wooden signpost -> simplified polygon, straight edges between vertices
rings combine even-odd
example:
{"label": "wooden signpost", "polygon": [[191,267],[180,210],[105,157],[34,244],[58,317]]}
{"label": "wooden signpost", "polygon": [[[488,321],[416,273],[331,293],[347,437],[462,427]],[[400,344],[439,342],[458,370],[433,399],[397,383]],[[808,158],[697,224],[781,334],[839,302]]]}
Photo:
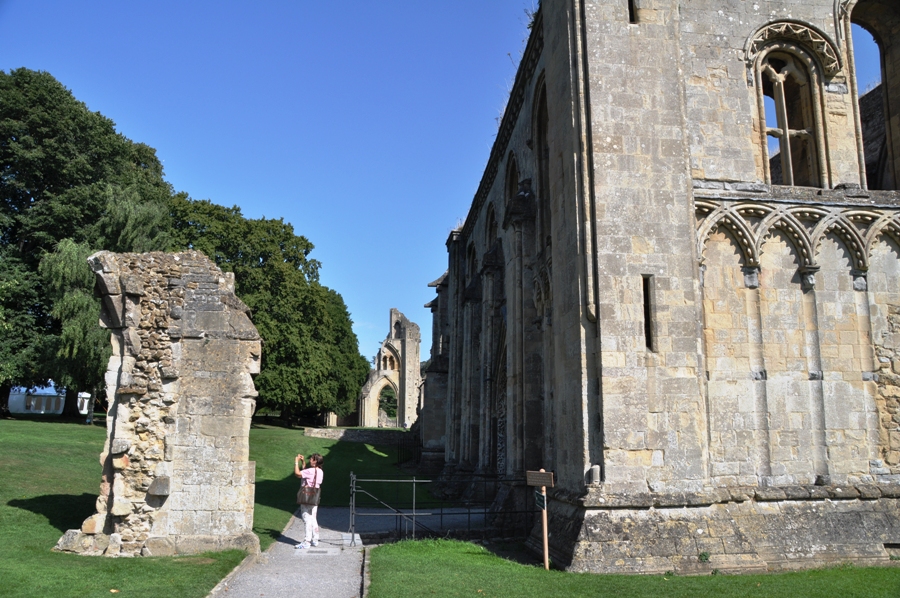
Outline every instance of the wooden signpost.
{"label": "wooden signpost", "polygon": [[543,551],[545,570],[549,570],[548,521],[547,513],[546,492],[547,487],[554,487],[554,477],[553,472],[546,472],[543,468],[538,471],[526,471],[526,482],[528,486],[537,487],[541,490],[535,489],[535,500],[536,504],[542,511]]}

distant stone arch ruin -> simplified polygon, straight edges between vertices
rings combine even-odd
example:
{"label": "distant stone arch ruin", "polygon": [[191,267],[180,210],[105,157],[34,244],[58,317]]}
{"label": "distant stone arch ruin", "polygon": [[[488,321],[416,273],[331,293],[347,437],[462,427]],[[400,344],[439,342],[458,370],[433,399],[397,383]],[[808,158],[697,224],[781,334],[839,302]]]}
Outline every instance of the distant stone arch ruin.
{"label": "distant stone arch ruin", "polygon": [[397,411],[396,426],[401,427],[409,427],[416,421],[419,396],[421,384],[419,357],[420,353],[420,331],[418,325],[408,320],[399,310],[392,308],[390,313],[391,317],[390,331],[374,360],[374,367],[361,391],[358,403],[359,425],[365,427],[383,427],[384,419],[379,417],[379,397],[384,388],[389,386],[395,391],[397,398]]}

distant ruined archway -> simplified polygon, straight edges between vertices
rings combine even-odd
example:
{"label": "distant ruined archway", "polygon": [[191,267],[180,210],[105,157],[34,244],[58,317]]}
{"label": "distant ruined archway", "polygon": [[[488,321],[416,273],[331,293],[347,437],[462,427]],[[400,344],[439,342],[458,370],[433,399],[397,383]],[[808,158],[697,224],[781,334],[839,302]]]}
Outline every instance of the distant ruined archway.
{"label": "distant ruined archway", "polygon": [[419,356],[420,334],[418,325],[410,321],[398,310],[391,308],[390,331],[374,360],[374,367],[361,391],[358,403],[359,425],[365,427],[379,427],[379,396],[386,386],[390,386],[395,392],[397,399],[396,426],[401,427],[409,427],[416,421],[419,390],[421,383]]}

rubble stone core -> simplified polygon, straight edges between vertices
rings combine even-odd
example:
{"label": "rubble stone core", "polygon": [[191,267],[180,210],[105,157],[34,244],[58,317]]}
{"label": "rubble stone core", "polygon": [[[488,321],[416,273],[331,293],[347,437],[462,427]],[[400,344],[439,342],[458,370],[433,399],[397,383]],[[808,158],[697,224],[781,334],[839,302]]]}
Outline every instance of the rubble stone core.
{"label": "rubble stone core", "polygon": [[234,294],[234,274],[224,273],[201,252],[118,254],[100,251],[89,258],[103,302],[100,325],[110,330],[113,351],[106,376],[108,402],[107,439],[99,460],[104,469],[95,514],[85,520],[80,530],[67,530],[55,550],[106,556],[160,556],[236,548],[258,552],[259,540],[252,532],[256,463],[249,461],[249,429],[257,395],[251,375],[259,372],[262,339],[248,317],[249,310]]}

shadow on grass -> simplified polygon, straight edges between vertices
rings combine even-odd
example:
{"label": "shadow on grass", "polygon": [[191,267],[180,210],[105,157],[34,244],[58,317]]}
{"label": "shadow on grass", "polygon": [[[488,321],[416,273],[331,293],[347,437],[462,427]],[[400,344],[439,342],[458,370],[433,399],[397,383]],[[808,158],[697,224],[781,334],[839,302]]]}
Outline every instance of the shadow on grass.
{"label": "shadow on grass", "polygon": [[[360,476],[395,477],[404,477],[396,467],[394,455],[383,456],[379,453],[366,454],[360,451],[360,444],[343,441],[339,441],[330,447],[324,456],[321,506],[336,507],[349,507],[350,495],[350,473],[353,472]],[[300,480],[291,473],[278,480],[256,480],[256,503],[281,510],[291,515],[296,509],[296,496],[300,486]]]}
{"label": "shadow on grass", "polygon": [[21,414],[12,414],[4,418],[5,420],[26,421],[39,423],[62,424],[68,424],[84,426],[89,426],[106,427],[105,418],[105,414],[96,414],[95,418],[91,424],[87,424],[85,416],[73,417],[65,417],[57,415],[43,415]]}
{"label": "shadow on grass", "polygon": [[[543,566],[542,555],[536,554],[527,549],[524,541],[493,541],[481,543],[483,547],[491,554],[509,561],[515,562],[523,565],[536,566]],[[485,557],[488,553],[480,553]]]}
{"label": "shadow on grass", "polygon": [[79,495],[58,494],[37,496],[25,499],[14,499],[7,502],[9,506],[29,511],[47,518],[50,524],[63,533],[69,529],[79,528],[85,519],[94,513],[95,504],[97,497],[91,494],[85,493]]}
{"label": "shadow on grass", "polygon": [[271,528],[254,528],[255,532],[260,535],[264,535],[272,539],[277,542],[292,545],[296,542],[294,542],[282,535],[282,530],[278,530]]}

